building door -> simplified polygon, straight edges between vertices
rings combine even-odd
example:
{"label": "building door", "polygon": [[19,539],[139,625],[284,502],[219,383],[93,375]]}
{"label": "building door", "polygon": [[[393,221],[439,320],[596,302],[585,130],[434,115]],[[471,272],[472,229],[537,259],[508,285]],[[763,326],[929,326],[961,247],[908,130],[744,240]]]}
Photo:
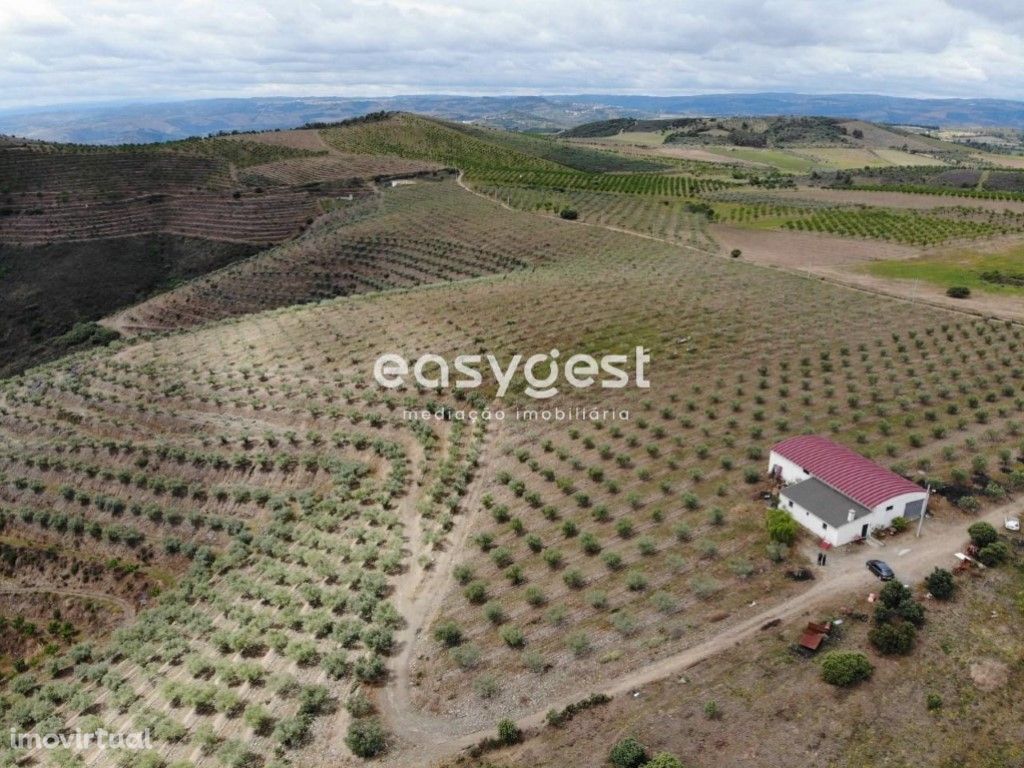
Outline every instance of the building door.
{"label": "building door", "polygon": [[861,534],[861,538],[867,538],[868,535],[869,525],[870,524],[866,523],[862,525]]}
{"label": "building door", "polygon": [[907,519],[916,519],[920,517],[924,504],[924,499],[919,499],[919,500],[908,502],[905,506],[903,517]]}

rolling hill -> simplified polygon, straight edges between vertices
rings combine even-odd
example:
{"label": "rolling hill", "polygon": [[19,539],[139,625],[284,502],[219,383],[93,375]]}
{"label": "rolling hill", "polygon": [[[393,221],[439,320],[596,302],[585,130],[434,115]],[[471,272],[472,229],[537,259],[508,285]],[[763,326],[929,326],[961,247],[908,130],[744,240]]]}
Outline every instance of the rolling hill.
{"label": "rolling hill", "polygon": [[[0,142],[4,350],[12,361],[0,389],[0,607],[18,612],[0,622],[0,711],[14,729],[37,732],[150,730],[153,747],[121,754],[92,747],[78,756],[0,745],[0,761],[148,768],[265,768],[347,766],[599,765],[623,741],[635,765],[661,751],[654,765],[764,765],[766,755],[845,768],[910,759],[912,733],[935,756],[971,768],[1011,764],[1019,755],[1021,536],[983,528],[985,570],[959,564],[970,524],[1003,522],[1024,489],[1020,244],[1024,236],[1022,174],[974,151],[865,121],[776,117],[601,124],[569,136],[526,136],[404,112],[381,111],[294,129],[141,146],[93,147],[15,140]],[[819,539],[782,510],[767,463],[772,444],[799,433],[828,435],[931,493],[920,539],[905,519],[870,532],[877,544],[834,549],[821,565]],[[865,679],[839,691],[823,673],[823,654],[854,654]],[[821,657],[804,656],[791,648],[809,620],[835,621]],[[869,546],[900,573],[883,594],[863,564]],[[622,354],[626,385],[609,387],[595,358]],[[524,368],[551,379],[550,398],[533,398]],[[925,578],[936,566],[951,570],[945,603]],[[398,369],[391,387],[374,375],[385,352]],[[480,383],[458,377],[477,359]]]}
{"label": "rolling hill", "polygon": [[451,95],[415,95],[379,98],[290,97],[192,100],[169,103],[114,105],[72,105],[0,111],[0,133],[53,141],[112,144],[167,141],[220,132],[282,130],[309,123],[337,121],[376,111],[407,111],[460,122],[472,122],[503,129],[525,131],[557,131],[590,122],[622,118],[650,119],[685,116],[733,116],[814,115],[889,123],[932,126],[947,125],[1024,127],[1024,108],[1021,101],[989,99],[921,99],[862,94],[749,93],[682,96],[644,96],[608,94],[479,97]]}

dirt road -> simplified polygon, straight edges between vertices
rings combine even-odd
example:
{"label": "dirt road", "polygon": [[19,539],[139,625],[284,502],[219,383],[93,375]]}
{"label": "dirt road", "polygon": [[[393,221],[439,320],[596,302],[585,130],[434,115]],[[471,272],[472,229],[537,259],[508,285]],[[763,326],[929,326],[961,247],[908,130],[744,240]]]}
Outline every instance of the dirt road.
{"label": "dirt road", "polygon": [[[853,546],[830,554],[828,566],[816,568],[816,579],[804,593],[769,607],[753,606],[750,614],[724,627],[721,632],[703,642],[617,678],[597,683],[588,683],[557,701],[548,702],[543,710],[523,714],[516,722],[525,731],[542,726],[548,709],[562,707],[596,692],[619,695],[682,672],[756,635],[767,622],[778,620],[785,624],[816,615],[819,609],[849,600],[862,601],[868,592],[879,588],[880,584],[866,569],[865,560],[874,558],[887,560],[903,583],[918,583],[937,566],[951,568],[956,562],[953,556],[967,540],[966,527],[969,522],[985,520],[1000,528],[1006,515],[1024,510],[1024,502],[1013,502],[971,519],[958,517],[949,521],[926,520],[921,538],[911,530],[881,546]],[[382,713],[398,738],[416,752],[418,764],[426,765],[449,758],[494,733],[461,727],[459,722],[433,716],[413,709],[410,704],[408,665],[413,657],[414,643],[405,644],[397,663],[395,676],[381,703]],[[443,581],[450,577],[439,570],[427,593],[428,607],[414,612],[422,622],[417,627],[411,619],[405,635],[411,639],[427,629],[444,592]],[[400,764],[410,756],[400,751],[393,756]],[[463,539],[470,528],[466,524],[460,533]]]}

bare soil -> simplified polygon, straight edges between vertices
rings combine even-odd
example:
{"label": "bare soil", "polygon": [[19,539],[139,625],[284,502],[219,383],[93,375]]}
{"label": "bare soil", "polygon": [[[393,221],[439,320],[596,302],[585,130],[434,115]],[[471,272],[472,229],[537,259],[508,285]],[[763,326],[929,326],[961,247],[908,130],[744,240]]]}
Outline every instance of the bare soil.
{"label": "bare soil", "polygon": [[[680,668],[654,682],[640,678],[635,685],[618,684],[613,702],[584,711],[561,728],[539,727],[519,746],[486,755],[486,763],[462,757],[444,765],[484,765],[577,768],[601,764],[615,742],[630,735],[641,740],[652,754],[668,750],[695,768],[825,765],[846,768],[916,765],[1017,766],[1024,727],[1015,711],[1012,689],[1021,682],[1022,670],[1013,664],[1023,619],[1012,603],[1012,593],[1021,586],[1012,565],[996,571],[972,571],[958,578],[958,595],[948,604],[928,599],[918,587],[918,598],[925,601],[928,618],[909,657],[885,657],[874,653],[866,639],[872,607],[867,598],[873,582],[862,578],[859,589],[835,592],[829,600],[803,600],[781,624],[755,628],[736,643],[720,644],[715,657]],[[843,618],[837,635],[823,648],[866,652],[875,669],[871,680],[848,690],[832,688],[820,680],[820,659],[802,657],[791,650],[804,621]],[[950,566],[949,560],[919,557],[913,562],[882,553],[911,584],[935,564]],[[889,546],[916,549],[916,543],[905,537]],[[964,529],[957,525],[945,543],[953,544]],[[704,708],[713,701],[719,714],[709,718]],[[928,709],[927,696],[938,697],[938,707]],[[849,565],[863,571],[863,554]],[[824,575],[835,586],[845,578]]]}
{"label": "bare soil", "polygon": [[319,131],[315,129],[296,129],[283,131],[268,131],[250,134],[240,134],[229,138],[235,138],[239,140],[256,142],[271,145],[311,151],[329,151],[330,147],[323,141]]}
{"label": "bare soil", "polygon": [[[0,660],[28,658],[41,651],[48,643],[80,642],[105,636],[118,626],[128,623],[135,617],[135,607],[131,602],[105,593],[80,590],[53,590],[45,587],[33,588],[19,588],[0,585],[0,616],[5,620],[0,632]],[[69,622],[75,631],[66,641],[49,633],[50,621]],[[12,624],[18,618],[36,625],[37,631],[31,635],[17,630]]]}
{"label": "bare soil", "polygon": [[[923,281],[895,280],[874,276],[863,269],[870,261],[917,258],[931,252],[907,246],[877,241],[835,237],[827,234],[756,230],[717,224],[710,227],[710,232],[726,254],[740,248],[744,260],[805,274],[809,277],[825,279],[880,294],[982,316],[1019,320],[1024,319],[1024,307],[1015,296],[974,292],[969,299],[954,299],[947,296],[942,287]],[[1001,247],[1006,238],[988,243],[991,248]]]}
{"label": "bare soil", "polygon": [[815,200],[837,204],[855,204],[900,209],[927,209],[941,207],[967,206],[986,210],[1024,212],[1024,201],[996,200],[973,198],[959,198],[952,196],[879,191],[830,189],[819,187],[801,187],[796,189],[781,189],[772,191],[772,196],[781,200],[792,199]]}

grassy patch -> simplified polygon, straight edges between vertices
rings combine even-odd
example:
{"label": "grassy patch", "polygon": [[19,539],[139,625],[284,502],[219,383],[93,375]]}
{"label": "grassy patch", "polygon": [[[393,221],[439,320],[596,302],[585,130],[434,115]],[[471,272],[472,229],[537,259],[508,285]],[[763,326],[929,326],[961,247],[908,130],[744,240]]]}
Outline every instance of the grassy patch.
{"label": "grassy patch", "polygon": [[946,288],[955,285],[964,285],[984,292],[1017,295],[1024,294],[1024,288],[1011,285],[1005,285],[982,279],[982,273],[996,271],[1011,274],[1024,273],[1024,245],[1001,253],[984,253],[972,250],[962,250],[905,261],[880,261],[872,263],[866,267],[874,275],[893,279],[922,280]]}
{"label": "grassy patch", "polygon": [[770,165],[784,172],[797,173],[803,173],[808,172],[814,168],[816,164],[810,160],[782,150],[739,147],[723,147],[707,146],[701,148],[727,158],[738,159]]}

